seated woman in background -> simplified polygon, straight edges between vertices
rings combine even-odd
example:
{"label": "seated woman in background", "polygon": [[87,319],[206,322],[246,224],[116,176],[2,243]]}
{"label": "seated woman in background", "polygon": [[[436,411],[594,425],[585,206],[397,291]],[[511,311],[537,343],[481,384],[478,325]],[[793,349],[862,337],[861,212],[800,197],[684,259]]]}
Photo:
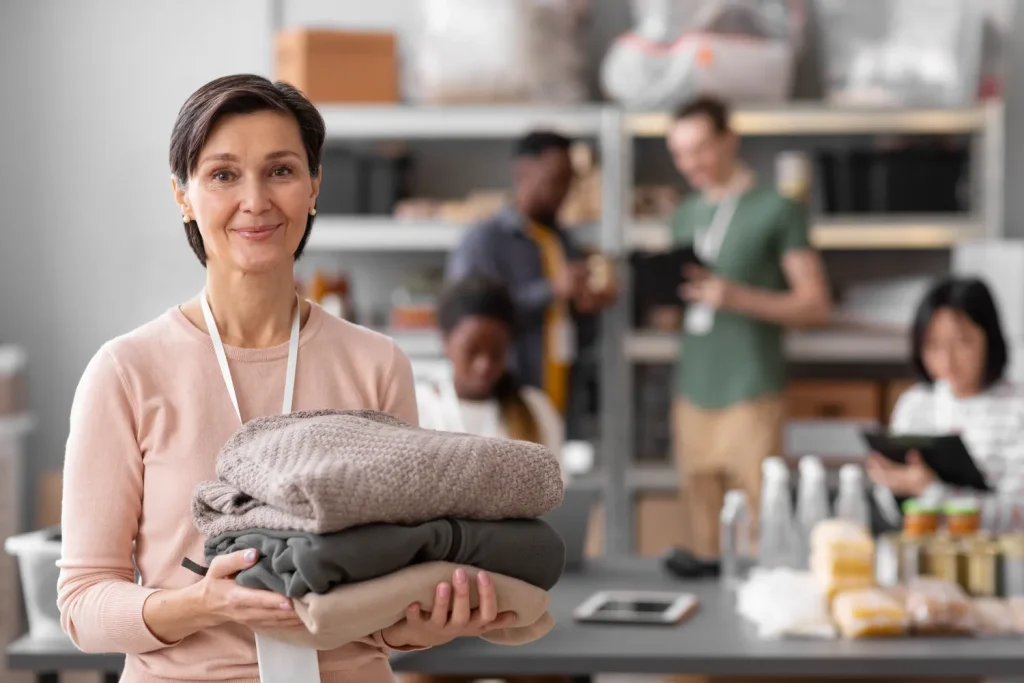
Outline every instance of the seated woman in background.
{"label": "seated woman in background", "polygon": [[[444,340],[444,352],[451,365],[451,378],[430,382],[419,380],[416,389],[420,427],[425,428],[528,441],[545,445],[560,458],[564,437],[564,424],[549,398],[539,389],[519,385],[507,368],[507,360],[513,337],[515,324],[515,306],[507,290],[498,282],[479,276],[469,276],[450,284],[442,294],[438,309],[439,324]],[[466,683],[477,680],[474,676],[416,675],[403,675],[402,683]],[[563,683],[571,679],[557,676],[516,676],[504,678],[509,683]]]}
{"label": "seated woman in background", "polygon": [[420,415],[420,427],[529,441],[542,444],[560,456],[564,440],[564,424],[549,398],[541,391],[532,387],[520,386],[507,367],[507,358],[513,339],[516,315],[513,300],[502,284],[480,276],[470,276],[453,283],[443,292],[438,311],[439,324],[444,338],[444,352],[451,366],[450,381],[417,382],[417,399]]}
{"label": "seated woman in background", "polygon": [[[1005,378],[1008,352],[996,306],[988,288],[981,280],[953,278],[940,282],[927,293],[917,311],[912,330],[912,362],[921,381],[902,393],[893,411],[890,429],[893,434],[958,434],[997,494],[986,502],[985,513],[989,524],[1004,526],[1010,523],[1024,493],[1024,397],[1020,388]],[[909,453],[907,465],[898,465],[874,453],[868,461],[867,471],[872,480],[898,496],[915,497],[938,503],[952,494],[915,452]]]}

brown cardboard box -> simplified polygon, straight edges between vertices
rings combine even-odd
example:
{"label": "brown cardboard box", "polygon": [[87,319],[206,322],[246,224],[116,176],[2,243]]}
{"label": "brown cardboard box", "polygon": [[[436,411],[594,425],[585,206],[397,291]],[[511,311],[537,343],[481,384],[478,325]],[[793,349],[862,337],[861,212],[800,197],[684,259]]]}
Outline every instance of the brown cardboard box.
{"label": "brown cardboard box", "polygon": [[395,103],[399,101],[399,64],[396,35],[389,32],[374,32],[295,28],[280,31],[276,36],[275,53],[275,78],[293,85],[303,92],[311,101],[318,103]]}
{"label": "brown cardboard box", "polygon": [[880,420],[882,416],[882,392],[879,384],[872,381],[835,381],[806,380],[791,382],[786,390],[787,408],[787,417],[791,419],[853,419]]}

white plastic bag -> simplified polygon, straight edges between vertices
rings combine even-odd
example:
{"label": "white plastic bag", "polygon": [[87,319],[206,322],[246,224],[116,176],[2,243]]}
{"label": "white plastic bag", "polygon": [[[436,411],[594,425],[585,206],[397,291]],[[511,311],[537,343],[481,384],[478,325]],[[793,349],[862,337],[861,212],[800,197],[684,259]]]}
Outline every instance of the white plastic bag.
{"label": "white plastic bag", "polygon": [[421,32],[411,59],[410,99],[425,104],[516,102],[574,103],[586,99],[584,39],[582,28],[583,6],[579,0],[420,0]]}
{"label": "white plastic bag", "polygon": [[737,610],[740,615],[754,624],[760,637],[767,639],[790,637],[836,638],[836,630],[830,618],[826,597],[810,572],[796,571],[786,568],[766,569],[758,568],[753,570],[747,581],[739,588],[737,596]]}
{"label": "white plastic bag", "polygon": [[632,110],[658,110],[671,109],[698,95],[713,95],[732,102],[745,103],[779,102],[788,99],[791,91],[796,58],[801,45],[803,3],[795,0],[713,0],[703,3],[687,14],[678,0],[643,0],[634,4],[636,17],[634,29],[618,38],[608,51],[602,66],[601,81],[607,95]]}

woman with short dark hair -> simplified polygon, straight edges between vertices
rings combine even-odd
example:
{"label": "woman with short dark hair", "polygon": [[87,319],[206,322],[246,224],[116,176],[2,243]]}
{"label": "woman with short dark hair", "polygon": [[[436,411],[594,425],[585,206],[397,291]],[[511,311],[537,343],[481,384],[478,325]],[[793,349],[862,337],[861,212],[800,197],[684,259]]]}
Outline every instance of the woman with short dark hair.
{"label": "woman with short dark hair", "polygon": [[[1024,494],[1024,392],[1004,377],[1009,355],[995,302],[986,284],[975,278],[948,278],[934,285],[919,304],[912,328],[912,362],[920,381],[901,395],[891,417],[891,431],[898,434],[939,434],[958,433],[996,492],[1001,505],[989,508],[989,514],[998,514],[1002,519],[989,519],[990,524],[1008,524],[1013,520],[1007,518]],[[911,452],[908,465],[900,466],[874,453],[868,464],[868,473],[875,482],[902,496],[922,497],[936,503],[951,493],[921,459],[919,453]]]}
{"label": "woman with short dark hair", "polygon": [[[248,419],[298,410],[382,410],[414,425],[418,421],[411,363],[389,338],[339,319],[296,294],[293,269],[313,227],[326,125],[314,106],[296,88],[249,74],[219,78],[198,89],[183,105],[172,131],[170,150],[173,192],[190,246],[207,271],[202,293],[137,329],[104,344],[87,366],[73,401],[65,462],[59,597],[62,626],[82,651],[127,653],[123,681],[228,681],[254,683],[259,680],[254,629],[301,625],[289,599],[271,592],[237,586],[232,576],[257,561],[255,550],[216,557],[202,579],[180,565],[185,557],[204,557],[204,539],[193,526],[190,504],[197,483],[216,478],[215,459],[224,442]],[[427,647],[508,625],[511,615],[497,615],[493,588],[485,571],[478,574],[479,607],[471,611],[467,575],[461,570],[438,587],[433,613],[426,615],[413,605],[400,623],[318,656],[321,681],[383,683],[391,681],[389,650]]]}

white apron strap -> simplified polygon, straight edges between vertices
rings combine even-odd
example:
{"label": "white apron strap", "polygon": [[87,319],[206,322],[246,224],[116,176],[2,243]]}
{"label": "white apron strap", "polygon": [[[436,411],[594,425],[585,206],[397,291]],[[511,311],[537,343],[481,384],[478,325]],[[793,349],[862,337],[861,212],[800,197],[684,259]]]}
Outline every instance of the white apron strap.
{"label": "white apron strap", "polygon": [[[321,679],[317,651],[312,648],[302,647],[275,640],[257,633],[255,637],[260,678],[261,683],[319,683]],[[204,289],[201,295],[202,310],[226,387],[241,424],[242,417],[224,346]],[[282,403],[282,414],[292,412],[300,328],[300,307],[297,303],[290,336],[284,395]]]}

